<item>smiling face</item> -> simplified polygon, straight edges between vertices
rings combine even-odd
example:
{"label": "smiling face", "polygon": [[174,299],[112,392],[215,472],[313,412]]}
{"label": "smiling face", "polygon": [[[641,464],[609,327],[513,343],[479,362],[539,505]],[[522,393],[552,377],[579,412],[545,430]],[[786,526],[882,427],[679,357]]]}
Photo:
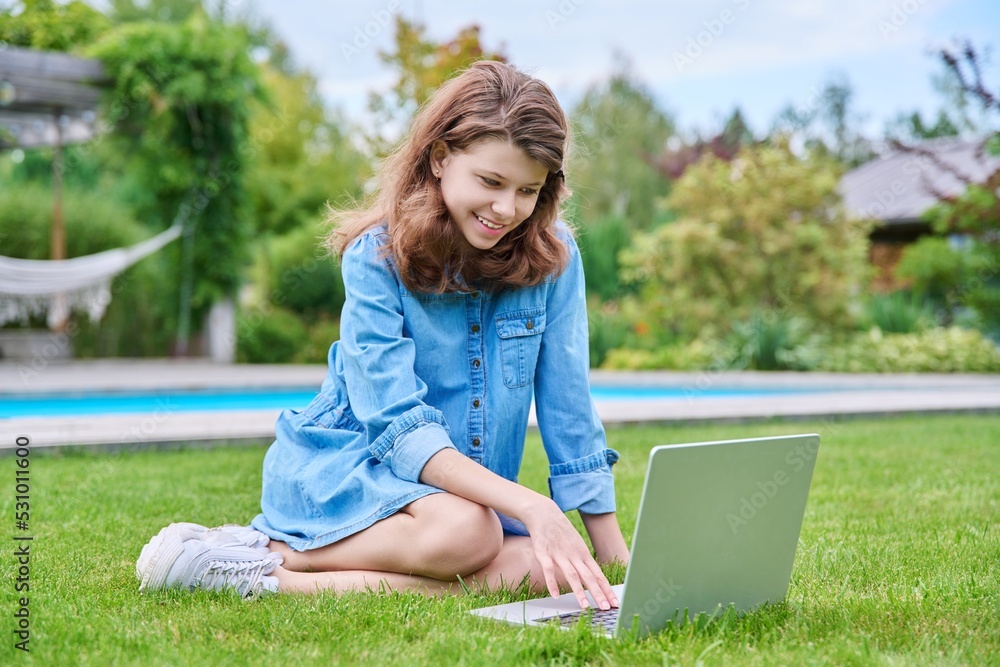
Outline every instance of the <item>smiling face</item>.
{"label": "smiling face", "polygon": [[488,250],[531,215],[548,174],[547,168],[531,158],[522,150],[505,141],[497,139],[487,139],[475,143],[461,151],[450,150],[443,142],[437,142],[431,150],[431,169],[440,180],[442,196],[451,217],[469,244],[479,250]]}

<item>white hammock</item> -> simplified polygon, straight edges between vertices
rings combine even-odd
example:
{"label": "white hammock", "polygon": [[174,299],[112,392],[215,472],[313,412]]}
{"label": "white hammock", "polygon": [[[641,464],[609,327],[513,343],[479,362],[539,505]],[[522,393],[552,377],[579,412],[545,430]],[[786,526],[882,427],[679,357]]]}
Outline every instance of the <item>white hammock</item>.
{"label": "white hammock", "polygon": [[56,328],[66,321],[72,308],[86,311],[92,320],[100,319],[111,297],[110,280],[145,257],[155,252],[181,235],[183,226],[175,222],[170,228],[151,238],[130,247],[114,249],[86,256],[63,260],[27,260],[0,256],[0,326],[11,321],[26,322],[32,316],[48,313],[47,321],[50,328]]}

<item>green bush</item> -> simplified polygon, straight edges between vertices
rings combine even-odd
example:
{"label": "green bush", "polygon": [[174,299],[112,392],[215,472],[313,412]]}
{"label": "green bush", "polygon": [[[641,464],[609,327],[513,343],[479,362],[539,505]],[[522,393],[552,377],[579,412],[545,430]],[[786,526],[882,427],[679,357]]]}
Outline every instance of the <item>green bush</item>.
{"label": "green bush", "polygon": [[772,311],[754,313],[749,320],[734,324],[732,332],[726,340],[725,346],[729,351],[729,367],[734,369],[771,370],[807,370],[815,365],[819,353],[817,349],[818,337],[811,334],[810,326],[804,319]]}
{"label": "green bush", "polygon": [[616,370],[699,370],[744,369],[766,370],[787,369],[838,372],[880,372],[891,373],[928,372],[951,373],[1000,372],[1000,347],[978,331],[956,327],[935,327],[920,332],[904,334],[887,334],[876,328],[836,341],[814,335],[801,338],[799,343],[779,346],[771,344],[780,337],[769,333],[770,357],[762,356],[759,344],[746,343],[743,348],[733,345],[732,338],[726,341],[698,340],[689,343],[668,345],[652,350],[623,347],[608,351],[601,367]]}
{"label": "green bush", "polygon": [[864,329],[877,328],[886,333],[914,333],[924,330],[930,326],[934,319],[933,312],[915,295],[901,291],[888,294],[872,294],[865,303],[864,320]]}
{"label": "green bush", "polygon": [[287,309],[270,307],[254,309],[241,313],[237,326],[237,361],[249,363],[326,363],[330,345],[339,338],[339,321],[327,318],[308,324],[302,316]]}
{"label": "green bush", "polygon": [[807,370],[813,367],[821,356],[822,339],[812,332],[806,321],[800,318],[788,317],[776,312],[762,313],[758,312],[748,320],[734,324],[732,331],[723,341],[707,336],[688,342],[669,342],[650,348],[638,346],[623,346],[606,352],[602,367],[610,369],[650,370],[655,369],[686,370],[721,369],[782,370]]}
{"label": "green bush", "polygon": [[[975,327],[1000,343],[1000,285],[991,286],[980,285],[970,288],[965,298],[966,302],[971,310],[971,315],[970,319]],[[960,322],[960,318],[955,319]]]}
{"label": "green bush", "polygon": [[1000,250],[1000,242],[994,242],[991,247],[986,243],[974,243],[968,251],[968,270],[965,280],[945,296],[950,303],[959,303],[967,313],[960,310],[956,317],[957,322],[966,316],[972,325],[1000,342]]}
{"label": "green bush", "polygon": [[578,238],[585,275],[587,293],[598,297],[603,300],[612,299],[619,295],[621,287],[619,276],[620,270],[618,258],[620,252],[628,246],[631,241],[627,223],[620,218],[613,217],[600,220],[589,226],[578,229]]}
{"label": "green bush", "polygon": [[320,226],[309,225],[292,231],[266,244],[260,259],[266,267],[257,274],[263,274],[263,300],[301,315],[308,323],[331,317],[338,317],[345,298],[344,286],[339,267],[334,259],[326,255],[321,245],[322,233]]}
{"label": "green bush", "polygon": [[947,307],[946,295],[963,282],[966,276],[967,268],[962,254],[952,248],[946,238],[926,235],[905,249],[899,262],[894,270],[895,276],[909,282],[912,290],[916,295],[927,298],[938,304]]}
{"label": "green bush", "polygon": [[292,361],[298,352],[307,346],[309,342],[307,327],[295,313],[284,309],[274,307],[251,310],[240,314],[237,324],[237,336],[236,353],[237,361],[251,363],[287,363]]}
{"label": "green bush", "polygon": [[[103,192],[89,192],[66,188],[63,192],[62,209],[68,258],[81,256],[135,243],[151,235],[138,224],[128,208]],[[51,259],[51,236],[54,194],[50,187],[34,183],[20,183],[15,187],[0,189],[0,236],[4,256],[28,259]]]}
{"label": "green bush", "polygon": [[707,335],[726,336],[734,323],[750,319],[755,311],[782,311],[821,325],[826,331],[853,331],[858,287],[867,283],[871,270],[867,259],[869,222],[847,218],[836,191],[841,168],[827,158],[802,159],[784,143],[746,147],[731,163],[708,155],[686,169],[662,204],[678,218],[633,238],[631,246],[620,254],[622,277],[643,300],[643,316],[658,329],[672,330],[689,340]]}
{"label": "green bush", "polygon": [[340,331],[339,320],[327,319],[321,319],[308,327],[306,344],[295,354],[292,360],[296,363],[326,363],[329,350],[332,343],[339,339]]}
{"label": "green bush", "polygon": [[897,276],[911,281],[913,291],[928,300],[939,311],[943,325],[958,324],[976,328],[1000,338],[1000,267],[995,243],[967,237],[960,249],[953,248],[947,239],[939,237],[925,237],[906,249],[895,271]]}
{"label": "green bush", "polygon": [[936,327],[919,333],[901,334],[885,334],[877,328],[854,336],[845,344],[829,348],[815,369],[824,371],[855,372],[1000,372],[1000,348],[978,331],[952,327]]}
{"label": "green bush", "polygon": [[592,295],[588,301],[588,313],[590,329],[590,357],[591,367],[600,367],[611,350],[623,348],[653,352],[682,343],[673,330],[659,326],[650,317],[643,302],[631,295],[626,295],[619,299],[603,301]]}
{"label": "green bush", "polygon": [[629,348],[617,348],[608,352],[600,368],[611,370],[688,370],[723,369],[730,368],[732,364],[731,352],[719,343],[700,339],[691,342],[666,345],[653,350]]}
{"label": "green bush", "polygon": [[590,298],[588,302],[588,311],[590,362],[591,367],[598,367],[602,365],[609,351],[625,345],[631,326],[614,302],[602,302],[596,298]]}

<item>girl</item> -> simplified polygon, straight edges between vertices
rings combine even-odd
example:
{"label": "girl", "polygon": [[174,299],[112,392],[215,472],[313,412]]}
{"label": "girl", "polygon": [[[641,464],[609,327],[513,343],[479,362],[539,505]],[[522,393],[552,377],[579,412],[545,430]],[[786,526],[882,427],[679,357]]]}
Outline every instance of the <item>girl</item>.
{"label": "girl", "polygon": [[[329,372],[318,396],[301,412],[285,411],[277,422],[277,437],[264,459],[262,511],[248,528],[171,524],[146,546],[137,567],[143,588],[235,586],[243,595],[263,591],[361,590],[382,585],[434,594],[458,590],[458,579],[494,586],[529,580],[535,590],[571,589],[584,607],[588,589],[602,610],[618,603],[597,562],[629,559],[616,515],[611,467],[619,456],[609,447],[589,394],[587,326],[583,274],[578,250],[570,230],[556,218],[567,193],[562,172],[569,133],[565,116],[548,86],[501,62],[479,62],[444,84],[417,115],[403,144],[385,161],[374,205],[364,210],[337,214],[329,245],[340,257],[347,297],[341,317],[341,339],[329,349]],[[516,483],[532,398],[550,467],[550,499]],[[596,560],[563,512],[578,509],[596,552]]]}

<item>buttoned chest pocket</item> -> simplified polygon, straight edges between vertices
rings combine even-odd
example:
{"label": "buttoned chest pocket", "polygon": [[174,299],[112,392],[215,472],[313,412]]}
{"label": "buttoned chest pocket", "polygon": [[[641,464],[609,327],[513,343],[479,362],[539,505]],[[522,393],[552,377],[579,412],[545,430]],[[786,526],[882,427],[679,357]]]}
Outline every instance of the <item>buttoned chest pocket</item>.
{"label": "buttoned chest pocket", "polygon": [[500,339],[502,371],[505,385],[512,388],[523,387],[532,384],[540,348],[542,335],[545,329],[545,308],[538,308],[502,313],[496,317],[497,332]]}

